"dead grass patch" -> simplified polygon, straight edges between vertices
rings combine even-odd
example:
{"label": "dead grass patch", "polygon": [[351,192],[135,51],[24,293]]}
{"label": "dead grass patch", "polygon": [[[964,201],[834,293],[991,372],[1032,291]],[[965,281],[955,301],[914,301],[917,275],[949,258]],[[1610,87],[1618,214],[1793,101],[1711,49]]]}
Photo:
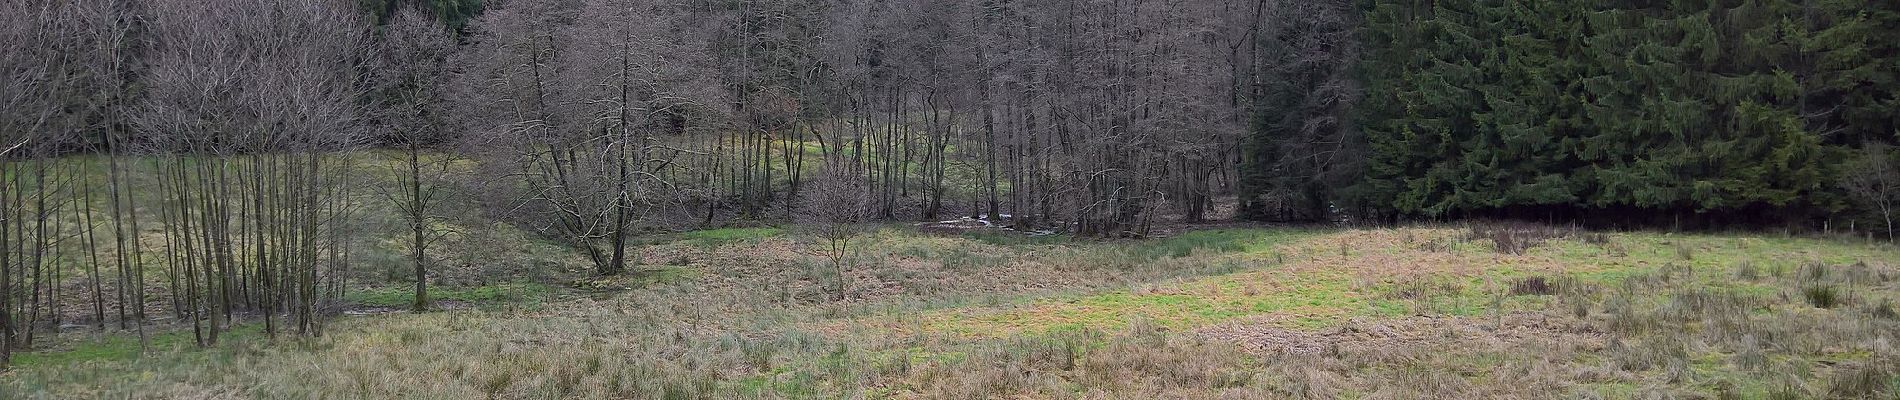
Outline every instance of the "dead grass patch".
{"label": "dead grass patch", "polygon": [[1453,317],[1419,316],[1388,319],[1355,319],[1340,326],[1313,331],[1281,328],[1273,325],[1244,322],[1226,324],[1197,331],[1202,337],[1237,342],[1250,351],[1262,354],[1333,354],[1401,348],[1493,348],[1535,341],[1557,340],[1586,345],[1601,343],[1605,335],[1592,325],[1577,319],[1530,313],[1521,313],[1492,317]]}
{"label": "dead grass patch", "polygon": [[[1500,253],[1483,240],[1465,241],[1459,228],[1403,228],[1272,236],[1274,241],[1248,239],[1231,251],[1194,250],[1148,261],[1114,243],[989,245],[967,239],[898,233],[869,238],[852,286],[865,288],[844,302],[813,293],[825,283],[801,271],[797,238],[771,237],[713,245],[651,245],[649,259],[697,272],[674,281],[573,299],[527,311],[468,311],[352,319],[309,343],[188,351],[158,350],[143,360],[98,362],[14,371],[0,379],[0,390],[28,397],[317,398],[1550,398],[1712,397],[1883,398],[1891,389],[1900,323],[1879,311],[1896,296],[1895,250],[1799,239],[1633,233],[1564,241],[1550,238],[1516,253]],[[1843,302],[1832,309],[1809,306],[1800,290],[1816,284],[1836,287]],[[1410,302],[1459,301],[1454,310],[1423,308],[1394,312]]]}
{"label": "dead grass patch", "polygon": [[1490,240],[1496,253],[1505,254],[1522,255],[1528,250],[1541,245],[1548,241],[1566,238],[1579,231],[1575,228],[1560,227],[1517,221],[1472,223],[1467,229],[1465,240]]}

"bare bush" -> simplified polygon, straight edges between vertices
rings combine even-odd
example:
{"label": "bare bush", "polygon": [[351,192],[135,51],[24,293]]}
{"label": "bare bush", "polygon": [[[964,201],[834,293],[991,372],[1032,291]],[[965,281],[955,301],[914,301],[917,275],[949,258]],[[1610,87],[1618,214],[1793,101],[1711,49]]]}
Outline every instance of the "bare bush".
{"label": "bare bush", "polygon": [[1494,250],[1502,254],[1522,255],[1526,251],[1541,245],[1548,241],[1568,237],[1577,231],[1573,228],[1564,228],[1532,223],[1511,221],[1472,224],[1468,229],[1465,236],[1466,240],[1490,240],[1493,244]]}
{"label": "bare bush", "polygon": [[863,229],[863,225],[870,216],[873,200],[867,193],[863,179],[840,159],[828,161],[813,178],[802,197],[803,203],[799,209],[798,220],[809,233],[823,243],[818,251],[829,263],[830,267],[836,272],[838,280],[834,296],[840,299],[847,297],[851,278],[849,264],[853,240]]}
{"label": "bare bush", "polygon": [[475,177],[477,189],[496,197],[489,207],[504,217],[585,253],[599,275],[615,275],[638,263],[630,237],[647,228],[666,225],[657,218],[674,215],[705,188],[693,187],[680,168],[703,153],[682,147],[713,125],[694,114],[724,101],[712,74],[708,37],[674,33],[694,31],[702,20],[682,15],[690,11],[677,4],[648,1],[539,1],[506,3],[485,13],[476,24],[464,71],[456,77],[457,108],[474,132],[464,139],[470,153],[491,169]]}

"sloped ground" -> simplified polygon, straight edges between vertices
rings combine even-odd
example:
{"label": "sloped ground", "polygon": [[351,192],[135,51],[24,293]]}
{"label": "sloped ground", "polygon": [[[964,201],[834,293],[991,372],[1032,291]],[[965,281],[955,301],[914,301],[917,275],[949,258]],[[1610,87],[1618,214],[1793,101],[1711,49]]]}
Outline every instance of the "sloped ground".
{"label": "sloped ground", "polygon": [[345,318],[323,338],[269,340],[250,335],[207,351],[162,344],[146,355],[72,356],[12,371],[0,378],[0,392],[28,397],[279,398],[1651,398],[1888,398],[1896,395],[1900,322],[1891,305],[1900,290],[1899,250],[1892,246],[1826,240],[1734,235],[1596,234],[1557,231],[1508,234],[1448,227],[1333,231],[1227,229],[1146,241],[1086,242],[971,235],[944,237],[891,228],[862,238],[842,279],[794,235],[771,231],[707,233],[649,247],[642,259],[662,274],[576,283],[597,290],[524,310],[474,310]]}

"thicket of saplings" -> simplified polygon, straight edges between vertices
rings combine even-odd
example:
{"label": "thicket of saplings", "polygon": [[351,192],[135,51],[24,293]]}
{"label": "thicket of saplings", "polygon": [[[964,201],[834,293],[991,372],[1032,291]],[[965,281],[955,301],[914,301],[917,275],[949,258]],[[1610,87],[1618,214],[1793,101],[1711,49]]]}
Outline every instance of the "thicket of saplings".
{"label": "thicket of saplings", "polygon": [[[7,349],[33,347],[41,335],[72,323],[141,329],[161,313],[190,324],[196,343],[212,346],[235,320],[258,319],[271,335],[287,330],[315,336],[348,293],[353,271],[373,270],[366,245],[391,233],[363,221],[391,215],[402,224],[416,309],[428,308],[433,245],[454,235],[515,228],[579,252],[598,276],[638,270],[634,236],[642,232],[750,221],[840,227],[863,221],[981,217],[1025,231],[1059,230],[1087,236],[1141,236],[1166,212],[1201,220],[1215,197],[1231,191],[1244,108],[1234,104],[1238,64],[1222,51],[1243,42],[1229,4],[1152,4],[1130,9],[1090,7],[1085,15],[1051,4],[1004,12],[973,2],[840,3],[797,1],[700,2],[530,1],[489,3],[476,17],[446,27],[428,2],[371,8],[349,1],[167,2],[132,0],[69,2],[8,0],[1,35],[0,137],[5,137],[5,252],[0,264],[0,319]],[[1174,28],[1182,24],[1225,27],[1219,41]],[[450,209],[463,209],[503,224],[459,224]],[[849,247],[849,230],[819,229],[834,248]],[[1059,53],[1095,55],[1050,64]]]}

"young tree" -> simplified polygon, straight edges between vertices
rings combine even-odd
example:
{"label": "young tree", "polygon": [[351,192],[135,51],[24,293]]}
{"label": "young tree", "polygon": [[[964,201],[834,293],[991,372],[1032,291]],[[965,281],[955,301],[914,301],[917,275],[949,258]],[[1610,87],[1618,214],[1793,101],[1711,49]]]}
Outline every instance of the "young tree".
{"label": "young tree", "polygon": [[563,64],[564,77],[573,85],[568,109],[578,117],[572,130],[583,135],[579,145],[586,150],[569,158],[583,169],[576,172],[598,184],[599,190],[579,195],[592,195],[595,199],[575,203],[601,206],[594,214],[605,237],[606,254],[598,272],[603,275],[619,274],[636,262],[637,249],[629,249],[629,235],[650,223],[649,219],[680,202],[678,186],[669,176],[683,152],[671,143],[685,132],[672,132],[671,118],[685,111],[718,103],[721,97],[711,74],[710,59],[705,53],[706,43],[693,36],[677,33],[694,31],[694,25],[671,3],[649,1],[590,0],[583,3],[580,18],[563,36],[575,47]]}
{"label": "young tree", "polygon": [[851,279],[849,264],[849,257],[853,240],[860,232],[862,226],[872,214],[874,199],[870,196],[863,178],[849,167],[849,161],[841,157],[828,158],[817,172],[803,194],[797,221],[823,244],[817,251],[824,257],[837,275],[838,282],[834,295],[839,301],[848,297],[850,288],[848,283]]}
{"label": "young tree", "polygon": [[379,186],[381,193],[405,219],[410,229],[411,260],[414,274],[414,298],[411,309],[418,312],[425,311],[430,303],[427,290],[428,272],[428,246],[445,234],[431,225],[437,218],[434,207],[435,199],[441,188],[437,184],[448,172],[455,158],[449,155],[426,154],[435,146],[449,140],[442,78],[451,70],[450,59],[455,46],[446,27],[413,6],[401,8],[384,26],[380,37],[382,64],[379,69],[380,96],[383,103],[381,119],[388,130],[387,136],[400,150],[391,168],[397,184],[392,188]]}
{"label": "young tree", "polygon": [[[13,348],[32,346],[35,327],[48,322],[57,327],[61,318],[62,265],[70,259],[97,254],[85,239],[92,239],[90,193],[81,180],[86,176],[75,163],[59,162],[58,157],[95,144],[92,134],[101,114],[93,99],[92,89],[103,80],[91,73],[94,35],[90,34],[94,4],[21,1],[0,1],[0,8],[8,10],[0,24],[0,90],[0,136],[0,168],[7,180],[0,183],[0,244],[0,304],[0,369],[9,364]],[[91,267],[94,316],[103,323],[103,301],[98,270]],[[66,231],[69,226],[80,226],[77,232]]]}
{"label": "young tree", "polygon": [[682,199],[684,192],[674,178],[679,158],[697,153],[674,144],[691,141],[685,136],[703,122],[687,116],[721,102],[707,69],[711,61],[703,54],[706,44],[697,37],[672,33],[694,30],[693,18],[675,17],[679,11],[674,5],[656,2],[588,1],[577,4],[560,2],[513,4],[493,10],[476,24],[475,68],[461,81],[493,102],[464,105],[483,134],[472,139],[486,148],[501,144],[511,149],[488,149],[479,156],[511,171],[520,184],[494,191],[507,193],[506,209],[516,217],[536,222],[532,228],[588,254],[598,275],[615,275],[634,265],[629,236]]}
{"label": "young tree", "polygon": [[1900,163],[1894,163],[1895,158],[1900,155],[1887,145],[1873,144],[1864,148],[1858,158],[1844,165],[1840,182],[1841,187],[1857,200],[1861,201],[1879,213],[1884,220],[1889,241],[1894,241],[1894,214],[1896,205],[1900,203]]}
{"label": "young tree", "polygon": [[[320,335],[323,314],[333,300],[318,285],[347,267],[347,249],[341,237],[348,224],[347,191],[351,175],[347,157],[329,157],[362,142],[364,135],[362,102],[368,85],[369,26],[346,1],[271,0],[239,2],[173,2],[153,4],[149,20],[152,43],[144,79],[147,93],[137,107],[140,142],[163,155],[158,164],[167,194],[167,240],[178,279],[185,284],[186,314],[192,319],[202,345],[213,345],[234,314],[247,307],[263,314],[267,334],[277,333],[274,316],[281,312],[305,335]],[[207,16],[221,23],[202,23]]]}
{"label": "young tree", "polygon": [[43,22],[37,8],[22,0],[3,0],[0,4],[12,12],[0,13],[0,109],[10,110],[0,114],[0,164],[4,169],[6,182],[0,182],[0,294],[0,371],[9,367],[16,336],[15,309],[16,285],[25,282],[14,282],[16,244],[22,246],[24,239],[21,197],[21,176],[25,174],[23,154],[32,151],[27,147],[54,108],[42,103],[42,87],[49,69],[43,64],[47,58],[37,45],[41,44],[36,31]]}

